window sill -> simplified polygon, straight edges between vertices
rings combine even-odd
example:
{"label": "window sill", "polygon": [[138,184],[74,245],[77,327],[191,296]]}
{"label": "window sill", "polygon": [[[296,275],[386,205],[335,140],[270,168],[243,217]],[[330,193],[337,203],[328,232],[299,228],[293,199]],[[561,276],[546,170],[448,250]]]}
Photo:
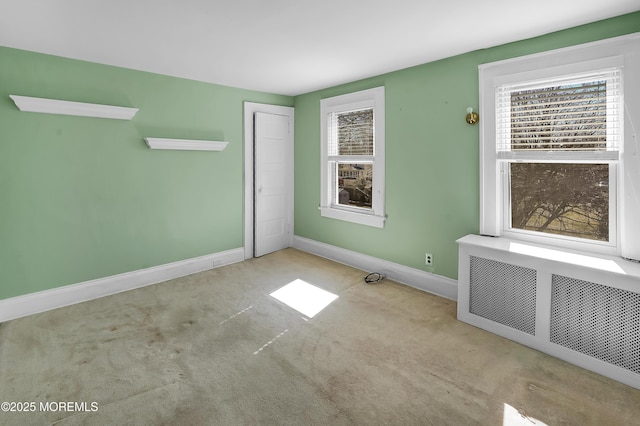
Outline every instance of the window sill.
{"label": "window sill", "polygon": [[467,235],[455,241],[461,245],[467,245],[527,256],[547,261],[572,265],[603,272],[640,279],[640,263],[628,260],[618,256],[603,254],[597,254],[576,250],[567,249],[516,240],[503,237],[493,237],[474,235]]}
{"label": "window sill", "polygon": [[327,207],[320,207],[321,216],[360,224],[379,228],[383,228],[386,217],[372,214],[361,213]]}
{"label": "window sill", "polygon": [[515,241],[520,243],[537,245],[563,251],[572,251],[585,254],[597,256],[603,256],[620,257],[615,244],[610,242],[567,237],[559,235],[540,232],[529,231],[511,228],[503,230],[500,236],[510,241]]}

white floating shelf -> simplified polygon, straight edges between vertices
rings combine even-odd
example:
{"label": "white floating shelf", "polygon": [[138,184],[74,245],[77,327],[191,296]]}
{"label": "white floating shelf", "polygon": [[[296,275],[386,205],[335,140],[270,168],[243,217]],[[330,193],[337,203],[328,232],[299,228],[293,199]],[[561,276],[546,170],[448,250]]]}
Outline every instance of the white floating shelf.
{"label": "white floating shelf", "polygon": [[179,139],[149,138],[144,138],[149,148],[154,149],[183,150],[214,151],[221,151],[225,149],[228,143],[229,142],[223,141],[191,140]]}
{"label": "white floating shelf", "polygon": [[131,120],[140,109],[134,108],[96,104],[57,100],[14,95],[9,95],[20,111],[79,116],[116,119],[125,120]]}

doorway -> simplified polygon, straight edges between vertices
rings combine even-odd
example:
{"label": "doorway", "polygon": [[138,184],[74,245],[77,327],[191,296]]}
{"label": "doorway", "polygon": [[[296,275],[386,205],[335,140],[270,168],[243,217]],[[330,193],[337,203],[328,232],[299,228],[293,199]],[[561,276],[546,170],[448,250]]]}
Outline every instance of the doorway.
{"label": "doorway", "polygon": [[256,103],[244,102],[244,245],[245,259],[257,257],[292,245],[293,237],[293,138],[294,108]]}

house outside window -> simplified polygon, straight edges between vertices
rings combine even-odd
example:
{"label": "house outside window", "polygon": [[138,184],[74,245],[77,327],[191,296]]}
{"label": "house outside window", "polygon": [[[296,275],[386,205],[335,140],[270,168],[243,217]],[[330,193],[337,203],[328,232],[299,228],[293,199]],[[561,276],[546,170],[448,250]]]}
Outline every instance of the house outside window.
{"label": "house outside window", "polygon": [[321,100],[321,205],[320,210],[322,216],[377,227],[383,227],[385,218],[384,207],[384,88],[380,87]]}
{"label": "house outside window", "polygon": [[633,120],[625,108],[640,106],[640,86],[629,81],[632,70],[640,71],[640,59],[636,53],[640,38],[635,35],[480,66],[481,108],[484,112],[481,127],[480,167],[481,171],[481,234],[499,236],[575,249],[639,259],[640,249],[637,219],[640,215],[639,186],[633,177],[638,164]]}

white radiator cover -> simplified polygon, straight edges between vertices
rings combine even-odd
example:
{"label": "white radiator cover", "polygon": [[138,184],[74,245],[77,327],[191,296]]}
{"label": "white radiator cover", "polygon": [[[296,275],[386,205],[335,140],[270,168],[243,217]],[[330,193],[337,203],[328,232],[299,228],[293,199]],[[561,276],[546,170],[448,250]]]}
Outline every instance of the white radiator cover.
{"label": "white radiator cover", "polygon": [[468,235],[459,241],[458,319],[639,389],[640,385],[640,264],[615,257],[581,253],[499,238]]}

